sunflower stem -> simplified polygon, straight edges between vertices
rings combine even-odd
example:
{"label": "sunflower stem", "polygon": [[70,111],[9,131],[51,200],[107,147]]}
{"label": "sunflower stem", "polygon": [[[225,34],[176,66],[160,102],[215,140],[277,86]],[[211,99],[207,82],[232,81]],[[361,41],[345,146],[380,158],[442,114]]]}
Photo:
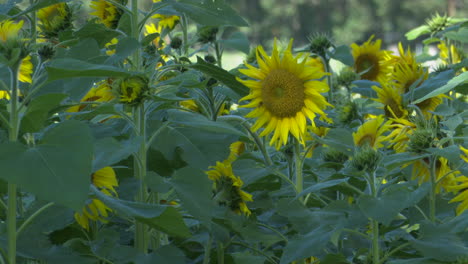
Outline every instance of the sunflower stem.
{"label": "sunflower stem", "polygon": [[[147,156],[146,141],[146,117],[145,112],[144,105],[143,103],[134,108],[134,114],[138,130],[138,135],[142,138],[140,147],[137,154],[138,158],[134,163],[135,171],[135,177],[139,182],[139,190],[136,199],[137,202],[146,203],[148,196],[145,180],[146,176]],[[136,223],[135,236],[135,246],[139,251],[143,253],[147,253],[149,240],[149,233],[148,227],[144,224],[137,221]],[[155,237],[159,238],[159,233],[157,233]]]}
{"label": "sunflower stem", "polygon": [[[8,185],[8,199],[7,222],[8,255],[8,264],[16,264],[16,241],[17,237],[16,233],[17,201],[17,185],[9,182]],[[18,91],[19,83],[18,77],[20,64],[18,61],[14,66],[10,68],[11,85],[10,96],[10,111],[9,142],[16,142],[18,138],[19,130],[19,123],[20,121],[18,113]]]}
{"label": "sunflower stem", "polygon": [[205,246],[205,251],[204,255],[203,264],[209,264],[210,262],[210,257],[212,242],[213,239],[211,234],[209,234],[208,240]]}
{"label": "sunflower stem", "polygon": [[[302,171],[303,165],[300,150],[301,150],[300,143],[298,140],[294,140],[294,153],[295,173],[295,178],[296,190],[297,194],[300,194],[303,190],[303,175]],[[304,200],[301,196],[301,201],[304,202]]]}
{"label": "sunflower stem", "polygon": [[430,208],[430,212],[429,217],[431,222],[435,224],[436,216],[436,189],[437,185],[436,174],[436,158],[433,156],[431,156],[430,161],[430,168],[429,166],[430,174],[430,180],[431,186],[429,200],[430,205],[429,206]]}
{"label": "sunflower stem", "polygon": [[188,51],[189,47],[188,42],[188,26],[187,19],[185,15],[186,14],[182,14],[181,19],[181,26],[183,34],[183,55],[186,56],[188,55]]}
{"label": "sunflower stem", "polygon": [[218,242],[217,245],[217,257],[218,261],[217,264],[224,264],[224,247],[222,243],[223,242]]}
{"label": "sunflower stem", "polygon": [[[372,262],[373,264],[377,264],[380,262],[380,258],[379,253],[380,252],[379,245],[379,229],[378,222],[372,218],[371,222],[372,236],[372,257],[373,261]],[[377,198],[376,174],[374,170],[369,177],[371,190],[371,195],[375,198]]]}
{"label": "sunflower stem", "polygon": [[217,63],[220,68],[222,68],[222,52],[219,46],[219,44],[217,40],[214,44],[215,48]]}

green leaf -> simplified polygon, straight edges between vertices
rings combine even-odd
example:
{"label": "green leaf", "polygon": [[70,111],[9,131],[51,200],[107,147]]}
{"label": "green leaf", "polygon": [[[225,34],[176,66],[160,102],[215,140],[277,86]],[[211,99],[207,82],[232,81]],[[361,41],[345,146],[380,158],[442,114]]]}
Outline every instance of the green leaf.
{"label": "green leaf", "polygon": [[238,129],[228,123],[221,121],[212,121],[203,116],[199,114],[181,111],[175,110],[169,110],[168,115],[170,116],[173,123],[179,124],[190,127],[198,128],[207,131],[218,133],[224,133],[241,136],[247,136],[245,133]]}
{"label": "green leaf", "polygon": [[174,207],[154,204],[142,203],[121,200],[104,194],[95,187],[91,185],[94,195],[112,209],[125,216],[134,218],[138,221],[142,222],[156,229],[177,237],[186,238],[190,236],[190,232],[188,228],[185,224],[181,215]]}
{"label": "green leaf", "polygon": [[79,60],[75,59],[67,58],[65,59],[57,59],[50,62],[46,69],[48,73],[48,82],[67,78],[80,77],[123,77],[131,75],[127,71],[113,66],[94,64]]}
{"label": "green leaf", "polygon": [[332,51],[334,52],[329,52],[328,54],[331,58],[339,61],[345,64],[345,65],[352,66],[354,63],[354,59],[351,53],[351,50],[349,46],[345,45],[342,45],[337,47]]}
{"label": "green leaf", "polygon": [[353,81],[352,92],[354,93],[358,93],[366,97],[373,98],[377,98],[377,94],[375,90],[371,87],[376,86],[380,87],[380,84],[377,82],[375,82],[367,80],[356,80],[358,81]]}
{"label": "green leaf", "polygon": [[338,185],[344,182],[347,182],[349,178],[344,178],[342,179],[338,179],[321,182],[316,183],[302,191],[302,192],[298,194],[296,198],[303,196],[307,194],[319,191],[319,190],[327,188]]}
{"label": "green leaf", "polygon": [[288,264],[294,261],[307,258],[316,255],[320,254],[322,250],[327,244],[331,237],[334,232],[334,228],[330,226],[322,225],[324,226],[318,226],[312,231],[306,235],[295,238],[289,240],[284,250],[283,254],[281,258],[280,264]]}
{"label": "green leaf", "polygon": [[442,261],[455,261],[459,258],[464,258],[468,257],[468,247],[465,246],[465,242],[459,237],[454,234],[438,232],[439,233],[432,234],[428,236],[424,236],[420,239],[411,241],[411,245],[424,255],[423,256],[431,258]]}
{"label": "green leaf", "polygon": [[238,252],[231,254],[234,260],[234,264],[247,264],[245,263],[252,264],[264,264],[266,259],[265,257],[261,256],[257,256],[250,254],[252,253],[244,252]]}
{"label": "green leaf", "polygon": [[412,104],[416,104],[428,99],[434,97],[452,90],[457,86],[467,81],[468,79],[468,72],[465,72],[459,75],[452,79],[454,73],[452,70],[448,70],[441,73],[435,76],[430,78],[427,80],[414,90],[414,98]]}
{"label": "green leaf", "polygon": [[351,131],[345,128],[334,128],[329,131],[324,139],[318,138],[319,137],[315,138],[319,141],[323,141],[323,143],[340,150],[341,151],[349,155],[353,153],[352,152],[354,148],[354,142]]}
{"label": "green leaf", "polygon": [[459,163],[460,161],[460,148],[455,145],[450,145],[452,146],[445,147],[441,149],[437,148],[429,148],[428,151],[432,153],[445,158],[450,162],[454,164],[454,165]]}
{"label": "green leaf", "polygon": [[128,140],[124,140],[120,142],[113,138],[103,138],[96,141],[94,145],[94,150],[93,171],[96,171],[104,167],[112,165],[126,158],[132,154],[137,152],[139,148],[141,142],[141,138],[132,138]]}
{"label": "green leaf", "polygon": [[55,112],[50,112],[58,107],[63,100],[68,96],[65,94],[46,94],[37,97],[29,104],[25,113],[21,121],[21,131],[25,133],[29,133],[36,132],[43,128],[45,121]]}
{"label": "green leaf", "polygon": [[130,56],[135,50],[140,48],[141,47],[140,43],[134,38],[128,37],[119,40],[116,46],[116,51],[115,56],[122,60]]}
{"label": "green leaf", "polygon": [[240,95],[245,95],[249,92],[249,88],[244,85],[235,79],[237,78],[227,71],[223,69],[212,64],[206,62],[201,58],[197,56],[197,64],[188,65],[187,67],[200,71],[209,76],[217,80],[233,90]]}
{"label": "green leaf", "polygon": [[429,190],[429,184],[425,183],[414,191],[412,191],[405,185],[393,185],[389,187],[378,197],[373,197],[369,195],[362,195],[357,202],[360,209],[366,216],[375,220],[388,226],[393,219],[404,209],[412,206],[418,203],[426,195]]}
{"label": "green leaf", "polygon": [[421,25],[423,26],[420,26],[411,30],[405,34],[405,35],[408,40],[413,40],[417,38],[422,35],[430,33],[430,29],[429,26],[425,25]]}
{"label": "green leaf", "polygon": [[468,41],[468,28],[466,27],[462,27],[464,28],[460,28],[457,32],[452,31],[445,34],[445,36],[449,39],[457,41],[464,43],[467,43]]}
{"label": "green leaf", "polygon": [[0,177],[10,182],[18,184],[20,188],[33,193],[43,199],[55,202],[72,208],[80,211],[88,195],[90,180],[93,149],[91,138],[91,133],[87,125],[77,121],[64,121],[66,122],[60,123],[46,131],[42,139],[35,146],[30,148],[19,143],[4,143],[0,145],[0,165],[6,173],[2,173]]}
{"label": "green leaf", "polygon": [[202,25],[209,26],[234,26],[241,27],[248,26],[248,23],[234,11],[231,7],[222,1],[209,1],[187,0],[180,0],[177,2],[169,2],[172,7],[177,11],[185,14],[190,18],[196,22]]}
{"label": "green leaf", "polygon": [[231,48],[242,52],[246,54],[249,54],[250,50],[250,43],[245,34],[241,32],[235,32],[227,39],[219,40],[218,42],[222,43],[225,47]]}
{"label": "green leaf", "polygon": [[190,213],[195,217],[205,223],[209,223],[214,205],[211,198],[212,192],[212,181],[209,180],[207,175],[202,170],[186,167],[177,171],[174,176],[172,181],[170,183],[175,190],[182,203],[189,213]]}
{"label": "green leaf", "polygon": [[413,161],[425,158],[429,156],[428,154],[424,154],[418,155],[411,153],[406,152],[404,153],[399,153],[387,155],[385,155],[382,161],[382,164],[390,171],[401,166],[411,163]]}
{"label": "green leaf", "polygon": [[114,38],[120,35],[117,31],[107,28],[104,24],[100,23],[95,23],[93,20],[89,21],[82,27],[73,33],[75,37],[80,39],[91,38],[97,41],[100,48],[102,48]]}

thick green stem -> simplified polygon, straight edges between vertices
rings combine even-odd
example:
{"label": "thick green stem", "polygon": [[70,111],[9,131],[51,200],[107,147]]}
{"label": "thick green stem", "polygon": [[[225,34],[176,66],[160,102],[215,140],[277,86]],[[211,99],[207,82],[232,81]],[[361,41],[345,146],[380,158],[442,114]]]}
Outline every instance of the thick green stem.
{"label": "thick green stem", "polygon": [[436,216],[436,190],[437,186],[436,171],[436,157],[432,156],[430,159],[430,164],[429,168],[430,172],[430,178],[431,186],[429,200],[430,204],[429,206],[430,208],[430,212],[429,217],[431,222],[435,224]]}
{"label": "thick green stem", "polygon": [[213,240],[211,234],[210,234],[206,245],[205,246],[205,251],[204,255],[203,264],[209,264],[210,262],[210,256],[212,244]]}
{"label": "thick green stem", "polygon": [[294,153],[295,173],[295,181],[296,189],[298,194],[302,192],[303,190],[303,175],[302,171],[303,165],[301,157],[300,149],[300,144],[298,140],[294,140]]}
{"label": "thick green stem", "polygon": [[224,247],[222,243],[220,242],[218,242],[217,245],[217,257],[218,261],[217,264],[224,264]]}
{"label": "thick green stem", "polygon": [[221,68],[222,68],[222,53],[219,46],[219,43],[217,41],[214,43],[215,47],[216,57],[218,66]]}
{"label": "thick green stem", "polygon": [[[379,228],[378,223],[377,221],[372,219],[371,221],[372,237],[372,254],[373,264],[378,264],[380,260],[379,238]],[[370,179],[371,195],[375,198],[377,198],[377,188],[376,183],[377,183],[376,179],[376,175],[374,171],[369,177]]]}
{"label": "thick green stem", "polygon": [[[134,162],[135,172],[135,178],[140,182],[139,190],[136,199],[137,202],[146,203],[148,199],[148,194],[146,184],[145,182],[147,166],[146,137],[146,121],[144,105],[142,104],[135,108],[134,109],[134,115],[136,126],[138,130],[138,135],[142,138],[140,147]],[[148,227],[144,224],[137,221],[136,223],[135,236],[135,246],[139,251],[143,253],[147,253],[149,240],[149,232]]]}
{"label": "thick green stem", "polygon": [[[8,264],[16,264],[16,241],[17,237],[16,233],[17,201],[17,188],[16,184],[8,183],[8,199],[7,222],[8,253]],[[10,92],[11,96],[10,101],[10,111],[9,142],[16,142],[18,138],[19,130],[18,100],[18,79],[19,63],[11,68],[11,88]]]}

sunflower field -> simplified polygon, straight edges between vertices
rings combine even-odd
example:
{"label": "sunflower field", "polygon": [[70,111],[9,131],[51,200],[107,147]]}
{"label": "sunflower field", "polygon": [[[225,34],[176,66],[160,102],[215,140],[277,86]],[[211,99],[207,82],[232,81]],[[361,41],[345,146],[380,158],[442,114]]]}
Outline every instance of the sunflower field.
{"label": "sunflower field", "polygon": [[[337,45],[327,35],[313,34],[308,45],[297,46],[293,40],[272,39],[271,45],[253,45],[239,28],[248,27],[248,22],[223,0],[101,0],[79,1],[53,0],[2,0],[0,8],[0,264],[32,263],[69,264],[210,264],[467,264],[468,259],[468,58],[464,54],[468,41],[468,20],[437,14],[406,34],[407,39],[422,47],[422,54],[400,43],[393,51],[384,49],[381,39],[371,35],[364,43]],[[236,50],[244,62],[231,69],[224,67],[228,50]]]}

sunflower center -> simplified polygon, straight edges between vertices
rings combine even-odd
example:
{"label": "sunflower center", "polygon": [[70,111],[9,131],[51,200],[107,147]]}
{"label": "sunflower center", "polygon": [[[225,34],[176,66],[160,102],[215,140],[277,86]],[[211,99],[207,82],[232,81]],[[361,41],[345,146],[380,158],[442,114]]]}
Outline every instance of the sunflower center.
{"label": "sunflower center", "polygon": [[363,79],[370,80],[376,80],[379,72],[379,62],[378,58],[374,55],[370,54],[362,54],[356,59],[355,66],[358,73],[365,71],[367,71],[361,75],[362,80]]}
{"label": "sunflower center", "polygon": [[274,116],[282,118],[283,117],[292,117],[303,108],[305,95],[304,92],[304,84],[302,80],[295,75],[284,69],[273,69],[264,80],[262,88],[262,98],[265,108]]}

